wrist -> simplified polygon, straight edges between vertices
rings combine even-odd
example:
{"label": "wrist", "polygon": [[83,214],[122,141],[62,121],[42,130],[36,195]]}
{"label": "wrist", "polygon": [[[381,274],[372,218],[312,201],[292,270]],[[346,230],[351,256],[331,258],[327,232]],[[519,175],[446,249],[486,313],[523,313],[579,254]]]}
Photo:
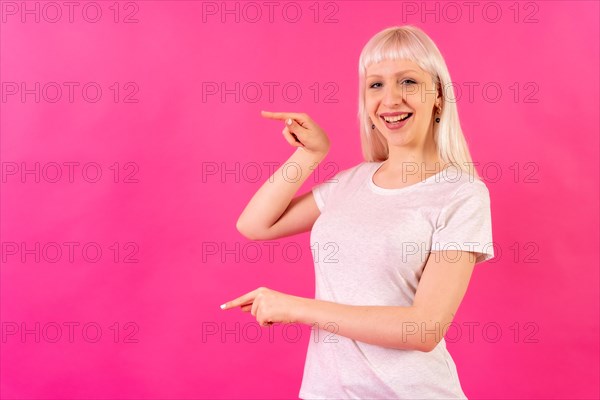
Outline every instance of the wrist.
{"label": "wrist", "polygon": [[292,316],[291,314],[292,322],[294,323],[311,324],[306,320],[308,320],[309,310],[311,305],[314,300],[312,299],[295,296],[297,302],[297,306],[292,309]]}
{"label": "wrist", "polygon": [[301,146],[297,146],[296,149],[295,153],[297,153],[301,154],[306,157],[309,157],[315,161],[320,161],[326,157],[329,152],[329,149],[322,151],[309,150],[305,147]]}
{"label": "wrist", "polygon": [[302,148],[298,148],[290,160],[298,163],[302,169],[303,177],[306,173],[308,175],[312,173],[316,169],[317,169],[321,162],[325,158],[326,154],[319,153],[315,153]]}

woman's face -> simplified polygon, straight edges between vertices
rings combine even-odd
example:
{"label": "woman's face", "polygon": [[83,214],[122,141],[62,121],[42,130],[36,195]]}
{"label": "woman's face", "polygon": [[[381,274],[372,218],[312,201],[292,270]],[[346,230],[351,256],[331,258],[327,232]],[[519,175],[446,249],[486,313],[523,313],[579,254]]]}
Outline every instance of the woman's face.
{"label": "woman's face", "polygon": [[[426,136],[430,130],[433,122],[434,105],[441,100],[438,96],[431,76],[412,61],[406,60],[389,60],[367,66],[365,96],[366,108],[371,120],[386,139],[389,146],[416,146],[423,148]],[[408,119],[397,121],[401,117],[405,117],[408,112]]]}

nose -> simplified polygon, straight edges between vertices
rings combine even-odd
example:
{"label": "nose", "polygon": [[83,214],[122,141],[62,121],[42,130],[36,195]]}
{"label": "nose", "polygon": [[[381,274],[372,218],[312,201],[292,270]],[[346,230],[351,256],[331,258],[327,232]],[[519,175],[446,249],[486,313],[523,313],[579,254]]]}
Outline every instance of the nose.
{"label": "nose", "polygon": [[383,102],[386,107],[391,107],[399,105],[403,102],[404,93],[401,87],[399,87],[396,85],[388,85],[385,89],[384,93]]}

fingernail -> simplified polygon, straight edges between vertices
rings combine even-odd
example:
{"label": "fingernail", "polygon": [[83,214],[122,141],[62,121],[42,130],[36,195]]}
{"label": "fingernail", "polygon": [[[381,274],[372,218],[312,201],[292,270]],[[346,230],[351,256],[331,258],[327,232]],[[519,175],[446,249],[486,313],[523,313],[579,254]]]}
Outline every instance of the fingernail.
{"label": "fingernail", "polygon": [[289,117],[286,121],[287,126],[288,125],[291,125],[292,123],[291,117],[290,119]]}
{"label": "fingernail", "polygon": [[223,303],[220,307],[221,309],[225,309],[226,307],[226,302],[224,305]]}

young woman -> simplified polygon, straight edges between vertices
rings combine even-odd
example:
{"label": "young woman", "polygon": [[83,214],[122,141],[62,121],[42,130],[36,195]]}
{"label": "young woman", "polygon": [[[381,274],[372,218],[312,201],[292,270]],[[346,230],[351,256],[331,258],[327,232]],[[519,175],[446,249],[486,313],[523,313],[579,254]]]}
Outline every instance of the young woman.
{"label": "young woman", "polygon": [[[460,125],[449,73],[443,58],[433,41],[421,30],[413,26],[390,27],[378,33],[365,45],[359,60],[359,119],[364,162],[345,170],[301,196],[293,197],[314,168],[328,154],[330,143],[325,133],[307,114],[262,112],[265,117],[286,120],[283,137],[298,150],[287,160],[302,167],[302,179],[293,181],[283,176],[283,165],[256,193],[239,218],[236,229],[251,240],[271,240],[311,230],[311,248],[321,250],[314,253],[316,286],[315,299],[301,298],[262,287],[222,305],[226,309],[240,306],[243,311],[250,311],[260,324],[299,322],[313,326],[299,397],[303,399],[321,398],[410,399],[465,398],[453,360],[446,348],[444,337],[465,294],[474,265],[493,258],[490,200],[488,189],[475,171]],[[330,258],[322,257],[326,246],[335,250]]]}

